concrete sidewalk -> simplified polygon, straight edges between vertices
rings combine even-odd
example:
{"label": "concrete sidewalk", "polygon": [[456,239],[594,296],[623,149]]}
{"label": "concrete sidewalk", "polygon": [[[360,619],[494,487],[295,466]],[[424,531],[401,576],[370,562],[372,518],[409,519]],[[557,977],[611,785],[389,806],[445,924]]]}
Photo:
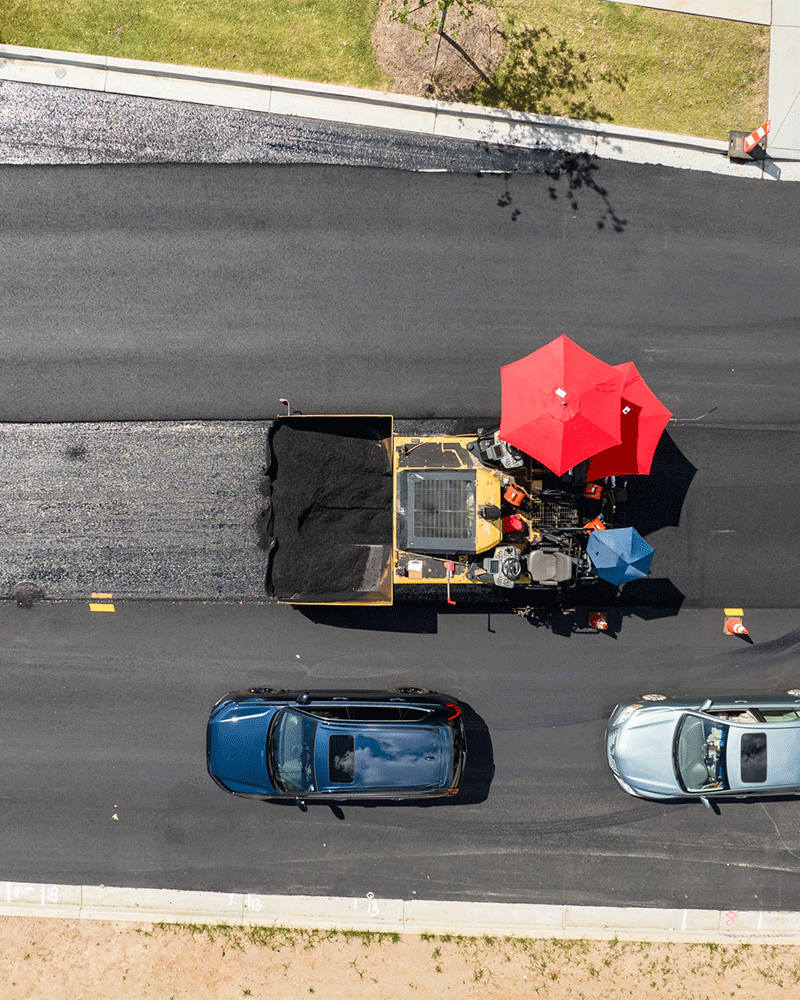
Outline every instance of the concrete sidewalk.
{"label": "concrete sidewalk", "polygon": [[[626,4],[671,12],[691,14],[750,23],[770,25],[773,5],[772,0],[619,0]],[[796,0],[789,0],[792,4]]]}
{"label": "concrete sidewalk", "polygon": [[[766,25],[770,26],[769,107],[768,116],[771,121],[771,132],[767,140],[768,155],[780,172],[783,161],[800,161],[800,0],[625,0],[629,4],[672,12],[698,15]],[[754,129],[764,123],[753,122]]]}
{"label": "concrete sidewalk", "polygon": [[772,0],[771,44],[769,88],[769,113],[772,123],[772,130],[767,142],[768,154],[778,163],[781,159],[800,161],[800,2],[796,0]]}
{"label": "concrete sidewalk", "polygon": [[114,921],[157,922],[366,931],[376,933],[491,935],[536,938],[739,944],[747,943],[800,944],[800,914],[792,912],[645,908],[426,900],[378,899],[370,893],[365,897],[284,896],[157,889],[0,882],[0,916],[53,917]]}

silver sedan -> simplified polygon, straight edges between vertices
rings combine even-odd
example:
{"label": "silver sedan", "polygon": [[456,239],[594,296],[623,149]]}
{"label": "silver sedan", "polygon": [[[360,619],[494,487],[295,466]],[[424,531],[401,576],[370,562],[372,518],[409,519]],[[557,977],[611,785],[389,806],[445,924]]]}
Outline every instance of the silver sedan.
{"label": "silver sedan", "polygon": [[697,798],[710,808],[712,798],[776,794],[800,794],[800,690],[792,690],[781,696],[722,697],[701,701],[672,700],[659,695],[644,695],[639,701],[617,704],[606,727],[605,742],[608,762],[620,786],[629,794],[654,799]]}

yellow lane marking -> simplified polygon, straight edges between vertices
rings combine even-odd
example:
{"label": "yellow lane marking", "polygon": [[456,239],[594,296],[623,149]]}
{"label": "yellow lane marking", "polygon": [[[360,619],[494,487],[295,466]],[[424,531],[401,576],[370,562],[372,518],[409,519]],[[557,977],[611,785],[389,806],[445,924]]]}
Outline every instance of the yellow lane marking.
{"label": "yellow lane marking", "polygon": [[723,613],[727,616],[742,616],[744,611],[740,608],[725,608]]}
{"label": "yellow lane marking", "polygon": [[90,611],[99,612],[114,612],[115,608],[113,604],[99,603],[90,603],[89,606]]}
{"label": "yellow lane marking", "polygon": [[94,599],[109,599],[113,598],[113,594],[109,593],[92,593],[91,596]]}

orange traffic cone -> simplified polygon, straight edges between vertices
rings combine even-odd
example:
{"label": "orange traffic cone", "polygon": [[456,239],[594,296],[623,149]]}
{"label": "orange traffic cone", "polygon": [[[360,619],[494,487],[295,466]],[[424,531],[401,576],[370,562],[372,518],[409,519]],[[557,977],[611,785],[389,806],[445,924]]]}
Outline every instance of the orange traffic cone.
{"label": "orange traffic cone", "polygon": [[730,617],[726,619],[724,626],[724,630],[727,634],[736,635],[749,635],[748,631],[744,626],[740,618]]}
{"label": "orange traffic cone", "polygon": [[588,624],[592,628],[599,631],[604,631],[608,629],[608,623],[604,615],[600,612],[596,612],[590,616]]}
{"label": "orange traffic cone", "polygon": [[750,153],[765,137],[771,131],[771,119],[756,129],[744,139],[744,149],[745,153]]}

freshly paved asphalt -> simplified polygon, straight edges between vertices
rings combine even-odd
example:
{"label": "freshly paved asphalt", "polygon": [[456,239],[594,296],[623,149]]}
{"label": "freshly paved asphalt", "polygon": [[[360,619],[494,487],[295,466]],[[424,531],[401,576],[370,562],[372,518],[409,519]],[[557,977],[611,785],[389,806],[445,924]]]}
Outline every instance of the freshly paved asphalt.
{"label": "freshly paved asphalt", "polygon": [[167,166],[7,167],[0,171],[0,352],[0,420],[187,419],[261,419],[275,414],[281,395],[306,412],[388,412],[400,416],[482,415],[499,410],[499,367],[564,332],[611,363],[633,360],[677,418],[727,424],[796,425],[800,364],[795,332],[800,308],[800,245],[796,239],[800,201],[795,185],[762,185],[661,168],[601,162],[553,178],[545,174],[494,176],[415,174],[383,169],[299,166]]}
{"label": "freshly paved asphalt", "polygon": [[[564,903],[657,905],[746,909],[800,909],[800,843],[796,800],[723,803],[718,816],[697,804],[663,805],[630,798],[617,787],[603,758],[602,735],[605,718],[616,700],[655,690],[674,695],[781,690],[798,686],[800,633],[796,613],[748,612],[754,646],[722,634],[720,612],[682,612],[679,616],[645,620],[635,615],[614,621],[614,635],[539,629],[514,616],[422,610],[358,616],[356,628],[340,627],[283,607],[121,604],[114,614],[92,615],[84,605],[42,604],[30,610],[0,606],[4,692],[0,713],[4,765],[0,774],[0,869],[7,880],[262,892]],[[342,807],[339,818],[326,806],[300,810],[233,798],[217,788],[205,772],[204,735],[208,710],[225,690],[252,685],[363,687],[422,683],[462,698],[470,705],[470,769],[463,802],[419,806]]]}

